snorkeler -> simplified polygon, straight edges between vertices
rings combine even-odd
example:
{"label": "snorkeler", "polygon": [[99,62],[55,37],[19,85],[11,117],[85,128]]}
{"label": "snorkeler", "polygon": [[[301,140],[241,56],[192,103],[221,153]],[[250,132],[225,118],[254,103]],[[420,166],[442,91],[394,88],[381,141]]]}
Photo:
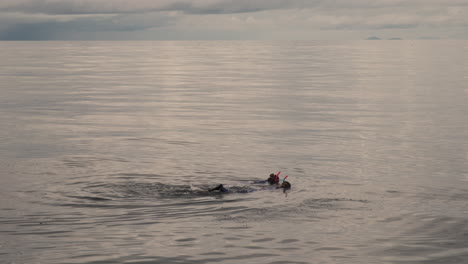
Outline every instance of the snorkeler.
{"label": "snorkeler", "polygon": [[[291,185],[289,182],[285,181],[288,176],[286,176],[283,180],[281,184],[279,184],[279,176],[280,172],[276,174],[276,175],[272,173],[267,180],[263,181],[256,181],[253,183],[268,183],[271,185],[276,185],[276,189],[282,189],[285,194],[287,190],[291,189]],[[250,189],[241,188],[243,189],[235,188],[230,188],[234,190],[230,190],[224,187],[223,184],[219,184],[217,187],[207,190],[210,192],[214,191],[218,191],[222,193],[234,192],[235,193],[242,193],[253,192],[261,189],[256,189],[248,188]]]}
{"label": "snorkeler", "polygon": [[279,182],[279,176],[280,172],[276,175],[272,173],[267,180],[267,182],[271,185],[275,185],[276,183],[276,186]]}
{"label": "snorkeler", "polygon": [[269,183],[271,185],[278,185],[279,183],[279,175],[281,172],[281,171],[276,174],[276,175],[272,173],[270,174],[268,179],[264,180],[255,181],[252,183],[257,184],[262,184]]}
{"label": "snorkeler", "polygon": [[277,189],[281,188],[283,189],[283,193],[286,193],[287,190],[291,189],[291,185],[288,181],[284,181],[284,179],[280,186],[277,187]]}

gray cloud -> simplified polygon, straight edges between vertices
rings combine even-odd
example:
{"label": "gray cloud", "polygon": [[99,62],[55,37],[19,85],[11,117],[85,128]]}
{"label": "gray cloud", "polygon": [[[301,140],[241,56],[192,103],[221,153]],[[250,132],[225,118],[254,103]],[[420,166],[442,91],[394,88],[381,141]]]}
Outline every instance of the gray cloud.
{"label": "gray cloud", "polygon": [[351,30],[400,30],[425,27],[442,32],[444,28],[453,31],[468,32],[468,0],[462,0],[340,0],[131,0],[1,0],[0,5],[0,39],[55,39],[75,37],[79,38],[80,34],[88,32],[122,32],[121,39],[127,38],[125,32],[142,31],[163,27],[167,32],[158,29],[158,34],[180,38],[184,36],[174,36],[175,32],[189,36],[196,36],[198,32],[204,36],[209,36],[213,32],[213,38],[226,36],[230,33],[245,37],[258,36],[260,32],[267,36],[269,31],[283,31],[284,33],[297,32],[297,37],[311,31],[330,30],[342,31]]}
{"label": "gray cloud", "polygon": [[0,11],[7,12],[39,13],[50,14],[84,14],[137,13],[167,11],[178,11],[189,14],[223,14],[256,12],[277,9],[306,8],[318,8],[322,10],[364,9],[376,9],[399,8],[404,9],[432,7],[438,8],[443,7],[468,6],[468,1],[464,0],[446,0],[442,1],[438,0],[382,0],[378,1],[372,0],[134,0],[130,1],[126,0],[3,0],[0,4]]}
{"label": "gray cloud", "polygon": [[[136,31],[141,31],[153,28],[168,26],[174,23],[174,18],[161,14],[147,14],[143,15],[139,14],[114,15],[110,14],[104,15],[76,15],[72,16],[62,15],[58,16],[42,15],[31,15],[17,14],[0,18],[0,24],[4,25],[0,30],[0,40],[44,40],[79,39],[87,33],[108,32],[117,32],[126,33]],[[94,34],[86,34],[91,36]]]}
{"label": "gray cloud", "polygon": [[62,0],[20,0],[16,1],[6,0],[0,4],[0,11],[7,12],[39,13],[50,14],[98,14],[121,13],[138,13],[168,11],[178,11],[189,14],[221,14],[238,13],[255,12],[274,9],[293,8],[298,8],[312,6],[318,1],[292,0],[259,0],[255,1],[243,0],[202,0],[192,1],[184,0],[160,1],[138,0],[127,1],[125,0]]}

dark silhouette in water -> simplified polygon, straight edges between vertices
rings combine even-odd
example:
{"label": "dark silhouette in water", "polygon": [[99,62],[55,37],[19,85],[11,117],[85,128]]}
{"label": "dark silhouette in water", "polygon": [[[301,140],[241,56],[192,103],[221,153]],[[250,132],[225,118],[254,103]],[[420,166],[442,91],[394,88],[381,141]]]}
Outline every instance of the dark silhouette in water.
{"label": "dark silhouette in water", "polygon": [[[279,184],[279,176],[280,172],[277,174],[270,174],[269,178],[267,180],[257,181],[253,182],[257,184],[267,183],[271,185],[276,185],[276,189],[282,189],[285,194],[287,190],[291,189],[291,184],[284,180],[289,176],[286,176],[281,184]],[[256,188],[244,189],[246,188],[240,189],[233,189],[235,188],[229,189],[225,188],[223,184],[220,184],[214,188],[207,190],[210,192],[214,191],[218,191],[222,193],[230,193],[228,192],[237,193],[245,193],[252,192],[264,189],[266,188],[262,188],[258,189]]]}

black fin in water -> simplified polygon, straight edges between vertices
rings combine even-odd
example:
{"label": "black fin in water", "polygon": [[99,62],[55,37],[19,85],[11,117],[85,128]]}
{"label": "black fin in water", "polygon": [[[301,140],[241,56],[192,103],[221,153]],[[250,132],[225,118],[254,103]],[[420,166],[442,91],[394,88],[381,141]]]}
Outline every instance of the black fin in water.
{"label": "black fin in water", "polygon": [[214,188],[209,190],[209,192],[217,190],[219,190],[223,189],[223,185],[221,184],[218,185],[218,186]]}

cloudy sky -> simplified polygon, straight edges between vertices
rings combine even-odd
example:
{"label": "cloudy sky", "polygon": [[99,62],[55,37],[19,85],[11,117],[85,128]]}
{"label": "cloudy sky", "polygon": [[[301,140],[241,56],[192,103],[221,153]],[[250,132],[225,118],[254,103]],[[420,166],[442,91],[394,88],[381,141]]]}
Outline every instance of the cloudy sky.
{"label": "cloudy sky", "polygon": [[0,0],[0,40],[194,40],[219,39],[314,40],[343,39],[365,39],[370,36],[377,36],[384,39],[391,38],[416,39],[434,38],[439,39],[468,39],[468,0]]}

